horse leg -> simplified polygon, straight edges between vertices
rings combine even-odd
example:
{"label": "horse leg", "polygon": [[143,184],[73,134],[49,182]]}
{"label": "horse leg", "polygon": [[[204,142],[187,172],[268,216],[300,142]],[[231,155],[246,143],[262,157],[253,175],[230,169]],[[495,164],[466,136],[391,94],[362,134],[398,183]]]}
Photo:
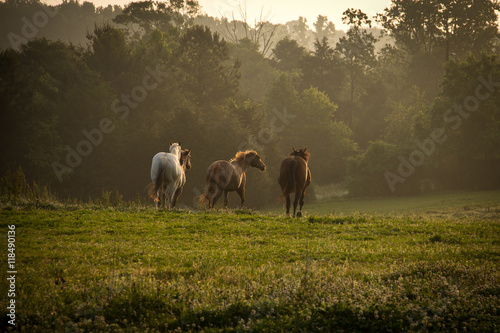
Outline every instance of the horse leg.
{"label": "horse leg", "polygon": [[169,192],[168,199],[168,208],[169,210],[173,208],[173,197],[174,193],[170,194]]}
{"label": "horse leg", "polygon": [[287,216],[290,216],[289,210],[290,212],[291,201],[289,193],[286,197],[286,212]]}
{"label": "horse leg", "polygon": [[[299,191],[296,191],[294,199],[293,208],[294,208],[293,213],[293,217],[295,217],[296,211],[296,210],[300,196],[301,190],[297,190]],[[302,214],[298,215],[296,216],[298,217],[302,216],[300,215]]]}
{"label": "horse leg", "polygon": [[237,189],[237,193],[239,194],[241,201],[241,206],[242,208],[245,201],[245,188],[246,187],[242,186],[241,187]]}
{"label": "horse leg", "polygon": [[300,204],[299,212],[297,213],[297,217],[302,217],[302,208],[304,204],[305,190],[305,188],[301,193],[299,204]]}
{"label": "horse leg", "polygon": [[173,205],[175,194],[175,193],[177,190],[174,185],[172,185],[167,192],[168,204],[168,209],[173,209]]}
{"label": "horse leg", "polygon": [[183,187],[180,187],[175,191],[172,204],[172,208],[174,208],[176,206],[177,200],[181,193],[182,193]]}
{"label": "horse leg", "polygon": [[224,193],[224,207],[227,207],[228,203],[228,191],[225,190]]}
{"label": "horse leg", "polygon": [[223,193],[223,191],[218,188],[217,189],[212,201],[212,207],[210,208],[214,208],[215,205],[217,201]]}
{"label": "horse leg", "polygon": [[180,187],[180,184],[176,182],[171,182],[173,183],[168,184],[167,188],[167,192],[168,198],[169,209],[173,209],[175,205],[177,199],[176,195],[177,191]]}

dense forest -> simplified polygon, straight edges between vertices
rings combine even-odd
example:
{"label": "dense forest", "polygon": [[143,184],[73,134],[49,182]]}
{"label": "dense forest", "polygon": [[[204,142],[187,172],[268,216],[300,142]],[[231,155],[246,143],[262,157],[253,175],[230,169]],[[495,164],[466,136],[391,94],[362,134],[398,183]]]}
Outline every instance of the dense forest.
{"label": "dense forest", "polygon": [[99,8],[88,2],[65,1],[57,6],[47,6],[35,0],[8,0],[0,4],[0,118],[1,174],[21,168],[29,178],[47,184],[63,197],[96,197],[104,190],[120,191],[128,198],[144,197],[153,154],[166,150],[173,140],[192,150],[192,169],[187,172],[188,182],[180,201],[191,206],[204,187],[205,171],[212,161],[231,158],[239,150],[255,149],[269,168],[263,173],[257,170],[248,171],[247,204],[252,207],[276,202],[280,192],[276,177],[279,162],[295,147],[308,146],[314,186],[341,184],[352,195],[403,195],[432,191],[500,188],[500,72],[498,22],[499,4],[493,0],[397,0],[372,19],[360,9],[346,9],[341,20],[350,28],[339,32],[327,17],[320,15],[310,28],[304,18],[284,24],[270,24],[265,16],[249,25],[244,13],[232,18],[214,18],[203,14],[196,0],[182,0],[131,2],[128,6]]}

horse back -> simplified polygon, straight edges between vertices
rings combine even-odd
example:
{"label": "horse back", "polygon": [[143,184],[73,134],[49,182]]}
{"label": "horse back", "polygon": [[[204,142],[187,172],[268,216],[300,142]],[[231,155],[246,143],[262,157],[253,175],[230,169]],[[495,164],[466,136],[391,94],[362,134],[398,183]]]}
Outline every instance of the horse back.
{"label": "horse back", "polygon": [[[294,192],[296,187],[303,188],[308,186],[310,182],[310,172],[307,165],[306,161],[299,157],[295,156],[293,157],[288,157],[283,160],[281,164],[278,176],[278,180],[280,185],[282,189],[285,189],[289,180],[293,180],[293,190],[291,187],[289,190]],[[293,175],[289,173],[293,171]]]}
{"label": "horse back", "polygon": [[165,160],[164,158],[167,153],[161,152],[155,155],[152,160],[151,171],[150,173],[151,179],[154,183],[157,178],[163,171],[165,167]]}
{"label": "horse back", "polygon": [[151,176],[153,183],[160,176],[158,175],[163,175],[163,179],[168,183],[176,183],[181,184],[185,183],[185,177],[184,173],[177,156],[171,153],[157,153],[153,158],[151,172]]}
{"label": "horse back", "polygon": [[223,190],[234,191],[242,185],[244,177],[242,177],[242,174],[237,171],[233,164],[227,161],[223,160],[219,160],[212,163],[207,170],[206,178],[208,183],[215,180],[210,178],[212,178],[212,174],[215,169],[217,169],[217,176],[216,178],[217,182],[217,186]]}

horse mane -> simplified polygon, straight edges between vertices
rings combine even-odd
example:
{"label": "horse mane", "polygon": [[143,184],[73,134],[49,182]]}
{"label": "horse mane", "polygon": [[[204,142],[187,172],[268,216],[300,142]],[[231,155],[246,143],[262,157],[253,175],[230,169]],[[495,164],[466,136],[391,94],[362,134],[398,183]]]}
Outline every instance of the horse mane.
{"label": "horse mane", "polygon": [[239,162],[245,159],[245,157],[249,154],[251,154],[258,155],[256,151],[252,150],[248,150],[246,151],[241,151],[237,152],[233,158],[228,162],[232,162],[235,161]]}
{"label": "horse mane", "polygon": [[288,155],[293,156],[297,156],[302,157],[307,163],[309,159],[311,154],[308,152],[303,150],[305,149],[303,148],[296,151],[295,150]]}

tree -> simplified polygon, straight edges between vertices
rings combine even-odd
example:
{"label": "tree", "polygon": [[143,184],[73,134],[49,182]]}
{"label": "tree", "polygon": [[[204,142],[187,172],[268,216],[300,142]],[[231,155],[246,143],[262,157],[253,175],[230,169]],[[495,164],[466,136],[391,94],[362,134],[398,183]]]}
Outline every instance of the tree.
{"label": "tree", "polygon": [[341,61],[336,51],[329,45],[326,37],[321,40],[317,40],[314,44],[315,48],[314,52],[303,57],[300,63],[300,67],[302,71],[302,77],[301,88],[306,89],[310,87],[315,87],[319,90],[326,93],[331,100],[337,101],[340,99],[341,89],[344,78],[344,72],[341,65]]}
{"label": "tree", "polygon": [[242,39],[236,44],[228,44],[230,59],[234,61],[238,61],[241,65],[239,69],[241,74],[239,81],[240,93],[246,95],[255,101],[262,101],[265,97],[266,92],[269,90],[276,76],[276,70],[272,67],[270,63],[259,50],[259,46],[249,39]]}
{"label": "tree", "polygon": [[328,20],[327,16],[318,15],[316,21],[313,25],[315,30],[315,38],[319,40],[322,40],[325,36],[329,40],[331,40],[335,34],[335,26],[332,22]]}
{"label": "tree", "polygon": [[306,55],[306,51],[304,47],[300,45],[294,40],[287,37],[278,42],[272,52],[273,53],[273,57],[276,62],[276,67],[284,71],[290,71],[299,69],[299,65],[302,57]]}
{"label": "tree", "polygon": [[500,4],[492,0],[475,1],[471,0],[428,0],[424,1],[406,0],[394,0],[389,8],[386,8],[383,14],[378,14],[378,20],[389,33],[395,38],[397,43],[411,54],[423,52],[430,54],[437,48],[442,49],[443,55],[442,60],[447,60],[452,53],[461,56],[471,52],[478,56],[482,51],[489,49],[496,38],[497,30],[497,16],[496,11],[500,10]]}
{"label": "tree", "polygon": [[287,22],[286,24],[288,28],[292,33],[292,37],[299,43],[299,45],[303,46],[307,48],[309,47],[310,40],[310,36],[309,29],[307,23],[307,19],[299,15],[299,19],[294,21]]}
{"label": "tree", "polygon": [[[46,180],[58,184],[53,162],[63,163],[71,149],[75,150],[79,142],[86,139],[84,131],[90,131],[99,125],[100,120],[109,115],[109,109],[112,99],[111,89],[97,74],[88,67],[75,48],[62,42],[52,42],[43,39],[32,41],[25,45],[20,53],[9,51],[2,53],[0,63],[11,68],[2,68],[1,72],[12,77],[2,76],[0,89],[8,93],[8,100],[2,100],[2,129],[1,144],[8,150],[1,167],[15,169],[21,164],[30,175],[39,180]],[[99,153],[94,153],[87,163],[84,172],[79,167],[81,157],[73,156],[72,172],[64,172],[63,179],[78,174],[78,180],[67,186],[76,188],[84,184],[87,189],[104,179],[97,175],[102,169],[98,166],[104,157],[102,149]],[[93,148],[86,144],[84,154],[90,154]],[[10,88],[6,89],[7,81]]]}
{"label": "tree", "polygon": [[[356,196],[377,195],[387,195],[392,193],[384,177],[385,172],[392,169],[397,163],[397,156],[401,153],[401,149],[395,144],[388,143],[381,140],[377,140],[370,143],[368,147],[357,155],[349,158],[346,163],[346,185],[350,195]],[[404,193],[404,189],[398,188],[398,193]]]}
{"label": "tree", "polygon": [[498,90],[498,83],[500,76],[500,62],[496,56],[484,55],[479,59],[471,56],[463,61],[449,62],[446,67],[446,72],[442,85],[443,89],[441,94],[434,102],[431,108],[422,113],[413,123],[415,137],[423,143],[436,128],[443,128],[445,140],[442,144],[436,144],[435,152],[431,155],[436,177],[445,188],[474,189],[482,189],[493,188],[500,185],[500,178],[497,173],[500,165],[500,110],[498,106],[500,102],[500,94]]}
{"label": "tree", "polygon": [[217,105],[223,104],[223,102],[237,92],[238,86],[238,80],[240,76],[239,69],[240,65],[238,61],[228,62],[229,58],[228,48],[226,43],[218,33],[212,33],[208,27],[195,26],[186,30],[179,40],[179,48],[176,57],[178,60],[177,64],[182,70],[182,74],[183,90],[190,93],[190,99],[194,101],[199,107],[209,109]]}
{"label": "tree", "polygon": [[167,31],[174,26],[181,30],[187,27],[199,10],[199,3],[195,0],[169,0],[164,2],[148,0],[146,1],[132,2],[125,7],[122,13],[115,18],[113,22],[123,25],[127,27],[132,38],[136,40],[140,39],[144,34],[149,35],[153,30],[157,29],[163,32]]}
{"label": "tree", "polygon": [[223,18],[225,29],[225,35],[227,39],[236,44],[242,39],[246,39],[251,41],[258,46],[264,57],[266,57],[274,42],[274,36],[279,25],[275,25],[269,22],[268,19],[271,13],[269,10],[265,16],[261,10],[259,21],[256,20],[253,27],[248,23],[246,7],[243,10],[240,5],[240,11],[241,21],[236,20],[233,13],[232,21],[230,23],[227,18]]}
{"label": "tree", "polygon": [[[377,39],[370,33],[361,27],[366,24],[371,29],[371,20],[368,19],[367,15],[360,10],[348,9],[343,14],[342,21],[346,24],[351,24],[346,37],[342,37],[336,45],[336,49],[343,57],[346,61],[349,75],[350,91],[350,98],[351,104],[354,100],[354,96],[357,79],[363,75],[366,68],[374,64],[375,60],[374,45]],[[352,124],[352,112],[351,117],[349,124]]]}
{"label": "tree", "polygon": [[[306,89],[300,93],[294,88],[284,73],[275,82],[268,94],[266,105],[267,114],[273,115],[276,111],[286,114],[286,121],[280,124],[280,131],[272,138],[274,143],[279,147],[278,151],[283,155],[288,154],[292,147],[298,147],[307,146],[312,155],[310,166],[316,183],[325,184],[340,181],[345,173],[345,160],[356,151],[357,145],[351,140],[352,132],[344,123],[335,121],[335,114],[338,106],[331,101],[326,94],[313,87]],[[280,160],[274,161],[275,165],[279,165]]]}
{"label": "tree", "polygon": [[424,94],[419,91],[417,87],[413,87],[408,93],[406,98],[396,102],[392,102],[391,107],[392,111],[385,119],[386,126],[382,137],[385,142],[393,144],[409,149],[413,147],[416,137],[414,126],[416,119],[420,113],[423,113],[430,107]]}
{"label": "tree", "polygon": [[500,8],[500,4],[493,0],[483,0],[479,1],[469,0],[428,0],[424,1],[406,0],[394,0],[389,8],[385,9],[384,13],[378,15],[378,20],[386,30],[396,41],[396,46],[406,54],[408,66],[407,73],[407,81],[412,85],[417,85],[432,100],[439,92],[439,85],[444,74],[443,64],[450,59],[462,58],[471,53],[477,57],[484,51],[489,52],[497,40],[497,12]]}
{"label": "tree", "polygon": [[115,28],[108,24],[106,24],[100,27],[96,26],[92,34],[88,33],[87,38],[89,41],[89,48],[87,52],[87,63],[95,70],[101,73],[106,80],[113,83],[113,86],[119,90],[125,91],[124,79],[131,71],[133,64],[132,55],[132,51],[126,40],[125,35],[123,31]]}

